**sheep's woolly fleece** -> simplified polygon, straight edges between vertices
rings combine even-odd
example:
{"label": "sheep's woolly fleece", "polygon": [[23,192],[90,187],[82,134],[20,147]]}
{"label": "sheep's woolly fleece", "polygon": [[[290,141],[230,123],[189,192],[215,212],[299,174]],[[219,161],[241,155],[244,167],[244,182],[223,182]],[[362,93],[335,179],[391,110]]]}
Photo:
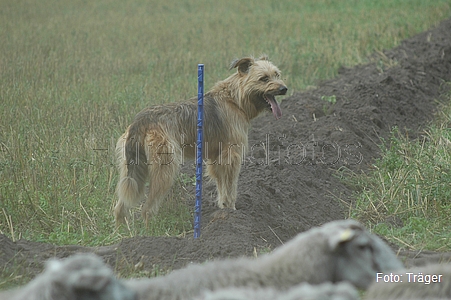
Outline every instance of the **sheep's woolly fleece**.
{"label": "sheep's woolly fleece", "polygon": [[[333,174],[340,168],[347,167],[354,171],[366,171],[379,154],[380,137],[387,138],[393,125],[410,132],[410,137],[415,137],[421,128],[432,118],[440,93],[445,91],[443,83],[451,81],[451,19],[441,23],[436,27],[402,42],[399,47],[384,52],[384,58],[375,54],[371,64],[340,68],[337,78],[321,83],[314,89],[296,93],[282,100],[281,107],[284,116],[277,121],[269,114],[254,120],[249,137],[250,146],[255,146],[249,154],[240,174],[236,211],[225,210],[219,211],[215,205],[214,185],[205,185],[204,190],[202,237],[194,241],[190,233],[185,237],[137,237],[124,240],[116,245],[94,248],[71,246],[56,246],[20,240],[15,242],[0,234],[0,265],[8,267],[22,264],[24,274],[36,274],[42,271],[43,262],[52,256],[65,257],[73,253],[83,251],[95,251],[117,271],[126,270],[135,265],[140,266],[142,271],[151,271],[156,267],[178,269],[192,262],[202,262],[216,258],[251,256],[273,249],[301,232],[330,221],[345,218],[346,209],[341,201],[350,202],[354,192]],[[186,193],[186,204],[194,208],[194,189]],[[378,62],[390,59],[397,62],[394,66],[381,68]],[[336,104],[328,108],[322,96],[336,98]],[[193,175],[193,167],[186,165],[182,171]],[[112,203],[106,202],[105,214],[115,199],[108,199]],[[293,150],[305,148],[305,158],[300,151]],[[435,255],[430,255],[432,260],[440,259]],[[393,221],[394,226],[403,225]],[[292,92],[298,87],[290,87]]]}
{"label": "sheep's woolly fleece", "polygon": [[376,273],[380,272],[385,273],[392,271],[403,269],[403,265],[388,246],[378,237],[367,232],[361,224],[353,220],[340,220],[331,222],[302,233],[272,252],[255,259],[251,258],[229,259],[213,261],[202,264],[194,264],[184,269],[176,270],[167,275],[153,278],[134,279],[124,282],[130,289],[137,292],[140,300],[173,300],[198,296],[201,291],[208,290],[214,291],[231,287],[242,287],[259,289],[268,288],[287,290],[303,282],[314,284],[346,281],[359,288],[366,289],[374,282]]}
{"label": "sheep's woolly fleece", "polygon": [[356,289],[348,283],[343,282],[336,284],[326,283],[318,285],[312,285],[305,283],[299,285],[292,288],[287,291],[282,291],[271,288],[262,289],[230,288],[213,292],[209,291],[203,293],[200,297],[193,299],[194,300],[276,300],[312,300],[316,299],[327,300],[360,300],[359,295]]}

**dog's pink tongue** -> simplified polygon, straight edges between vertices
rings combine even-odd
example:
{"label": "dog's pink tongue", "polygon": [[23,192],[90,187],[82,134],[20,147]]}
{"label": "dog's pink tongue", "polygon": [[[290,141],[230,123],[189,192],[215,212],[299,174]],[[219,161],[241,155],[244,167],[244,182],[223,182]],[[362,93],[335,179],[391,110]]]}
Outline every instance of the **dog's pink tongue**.
{"label": "dog's pink tongue", "polygon": [[269,100],[273,114],[277,120],[278,119],[282,116],[282,114],[281,110],[277,102],[274,97],[270,97]]}

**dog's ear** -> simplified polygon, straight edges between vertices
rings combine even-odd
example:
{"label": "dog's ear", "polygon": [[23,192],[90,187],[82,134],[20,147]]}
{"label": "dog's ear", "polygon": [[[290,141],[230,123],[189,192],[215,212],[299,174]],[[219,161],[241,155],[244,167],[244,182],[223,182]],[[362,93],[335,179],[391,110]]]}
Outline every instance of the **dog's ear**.
{"label": "dog's ear", "polygon": [[253,64],[254,63],[254,59],[250,57],[244,57],[246,58],[237,59],[232,62],[229,69],[238,68],[238,73],[239,71],[240,75],[243,75],[248,73],[249,69]]}

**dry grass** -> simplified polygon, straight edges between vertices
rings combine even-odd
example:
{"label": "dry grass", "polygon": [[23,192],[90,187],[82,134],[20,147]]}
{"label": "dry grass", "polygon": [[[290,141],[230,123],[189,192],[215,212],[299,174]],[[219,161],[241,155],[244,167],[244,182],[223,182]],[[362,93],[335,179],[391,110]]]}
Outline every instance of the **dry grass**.
{"label": "dry grass", "polygon": [[389,141],[382,147],[383,157],[374,164],[374,170],[369,174],[350,177],[353,183],[360,188],[352,216],[363,221],[377,232],[402,247],[412,249],[451,250],[451,227],[449,223],[449,217],[451,213],[451,171],[450,167],[451,157],[451,96],[434,122],[417,141],[410,141],[407,137],[403,136],[395,129]]}

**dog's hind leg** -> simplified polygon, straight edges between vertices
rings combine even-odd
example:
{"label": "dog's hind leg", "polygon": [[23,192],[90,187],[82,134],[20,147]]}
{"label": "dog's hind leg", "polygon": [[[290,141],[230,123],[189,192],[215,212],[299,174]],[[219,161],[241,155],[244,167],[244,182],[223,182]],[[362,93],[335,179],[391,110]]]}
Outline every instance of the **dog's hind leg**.
{"label": "dog's hind leg", "polygon": [[222,160],[213,164],[209,164],[207,167],[207,171],[209,176],[216,181],[218,196],[217,198],[218,208],[229,208],[236,209],[235,205],[237,194],[238,179],[241,167],[241,149],[236,149],[238,145],[234,145],[222,152]]}
{"label": "dog's hind leg", "polygon": [[148,218],[157,214],[162,200],[163,200],[172,186],[174,180],[180,169],[180,152],[178,148],[169,142],[158,144],[158,147],[152,147],[153,155],[152,154],[153,160],[149,164],[149,189],[147,199],[142,208],[142,217],[148,224]]}

